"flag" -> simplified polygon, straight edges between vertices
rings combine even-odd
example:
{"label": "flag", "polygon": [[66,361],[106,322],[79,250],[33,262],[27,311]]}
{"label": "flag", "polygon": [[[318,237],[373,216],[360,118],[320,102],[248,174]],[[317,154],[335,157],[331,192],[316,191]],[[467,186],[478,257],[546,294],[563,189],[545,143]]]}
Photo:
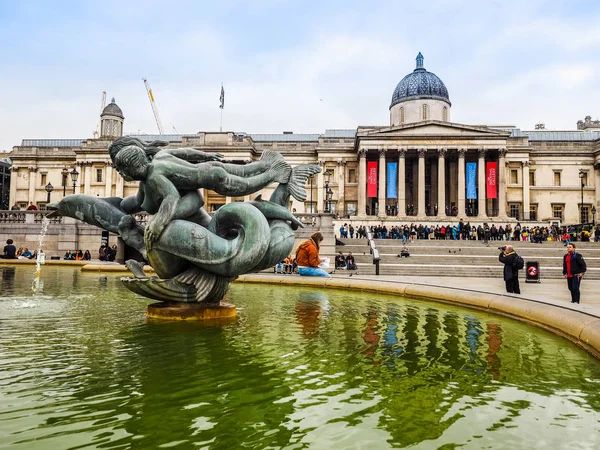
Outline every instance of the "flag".
{"label": "flag", "polygon": [[487,183],[486,181],[487,189],[487,199],[493,199],[497,198],[497,162],[487,162],[486,164],[487,178],[486,176]]}
{"label": "flag", "polygon": [[397,198],[397,184],[398,178],[397,169],[398,163],[394,162],[388,162],[387,165],[387,198],[393,199]]}
{"label": "flag", "polygon": [[378,166],[378,162],[367,162],[368,169],[367,172],[367,179],[368,183],[367,188],[367,197],[377,197]]}
{"label": "flag", "polygon": [[466,163],[466,199],[477,199],[477,189],[476,185],[477,171],[477,163],[473,163],[469,162],[471,163]]}
{"label": "flag", "polygon": [[219,106],[222,110],[224,107],[224,102],[225,94],[223,84],[221,88],[220,99],[220,106]]}

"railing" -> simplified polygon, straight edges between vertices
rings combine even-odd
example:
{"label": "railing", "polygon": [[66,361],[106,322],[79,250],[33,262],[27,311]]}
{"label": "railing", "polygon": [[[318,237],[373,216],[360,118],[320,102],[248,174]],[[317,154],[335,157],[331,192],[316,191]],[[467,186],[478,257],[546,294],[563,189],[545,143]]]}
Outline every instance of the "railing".
{"label": "railing", "polygon": [[373,232],[369,230],[367,233],[367,243],[368,243],[373,260],[373,264],[375,265],[376,271],[376,275],[380,275],[379,274],[380,254],[378,249],[376,248],[376,244],[374,239]]}
{"label": "railing", "polygon": [[[9,210],[11,211],[1,210],[0,213],[0,223],[41,223],[45,217],[52,212],[48,210],[27,210],[23,211],[19,210]],[[62,216],[50,218],[50,223],[62,223]]]}

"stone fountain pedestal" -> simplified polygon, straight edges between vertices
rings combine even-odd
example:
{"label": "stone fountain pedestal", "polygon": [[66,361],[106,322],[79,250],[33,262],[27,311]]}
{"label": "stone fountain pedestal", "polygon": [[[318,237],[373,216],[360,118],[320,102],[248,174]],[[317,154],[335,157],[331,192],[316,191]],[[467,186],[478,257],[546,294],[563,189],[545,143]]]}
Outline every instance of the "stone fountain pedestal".
{"label": "stone fountain pedestal", "polygon": [[220,324],[224,322],[235,320],[236,314],[236,309],[235,305],[223,302],[216,304],[190,303],[175,302],[160,302],[149,305],[147,309],[147,318],[166,320],[178,320],[195,321],[199,320],[211,322],[213,321]]}

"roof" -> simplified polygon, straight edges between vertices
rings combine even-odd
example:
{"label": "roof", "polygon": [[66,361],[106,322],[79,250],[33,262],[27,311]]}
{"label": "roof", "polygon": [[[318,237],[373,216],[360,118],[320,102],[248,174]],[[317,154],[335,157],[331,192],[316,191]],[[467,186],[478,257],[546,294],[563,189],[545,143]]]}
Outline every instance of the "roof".
{"label": "roof", "polygon": [[405,76],[397,85],[393,93],[390,108],[399,103],[410,100],[421,99],[427,99],[440,100],[450,104],[448,91],[444,83],[433,73],[426,70],[423,65],[423,57],[420,51],[416,59],[417,61],[416,67],[413,72]]}
{"label": "roof", "polygon": [[119,117],[122,119],[124,119],[123,113],[121,109],[115,102],[115,98],[113,97],[111,101],[103,110],[101,114],[101,117],[105,115],[110,115]]}
{"label": "roof", "polygon": [[21,145],[21,146],[26,147],[80,147],[87,139],[23,139]]}
{"label": "roof", "polygon": [[529,141],[594,141],[600,139],[600,132],[584,131],[524,131],[523,133],[529,137]]}
{"label": "roof", "polygon": [[318,140],[321,135],[319,134],[289,134],[247,134],[247,136],[250,136],[254,142],[318,142]]}

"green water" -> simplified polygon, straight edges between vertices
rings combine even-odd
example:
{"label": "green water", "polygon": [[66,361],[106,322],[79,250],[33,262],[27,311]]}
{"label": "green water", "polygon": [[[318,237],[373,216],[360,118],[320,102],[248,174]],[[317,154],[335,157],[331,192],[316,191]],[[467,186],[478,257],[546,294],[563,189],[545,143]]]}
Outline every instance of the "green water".
{"label": "green water", "polygon": [[77,269],[43,268],[42,281],[36,293],[32,290],[33,268],[0,268],[0,448],[21,449],[113,448],[302,449],[374,449],[397,448],[426,449],[600,449],[600,362],[570,343],[539,329],[499,317],[442,305],[373,294],[234,284],[228,298],[239,307],[236,322],[220,327],[191,323],[147,321],[144,313],[148,301],[122,288],[117,276],[80,273]]}

